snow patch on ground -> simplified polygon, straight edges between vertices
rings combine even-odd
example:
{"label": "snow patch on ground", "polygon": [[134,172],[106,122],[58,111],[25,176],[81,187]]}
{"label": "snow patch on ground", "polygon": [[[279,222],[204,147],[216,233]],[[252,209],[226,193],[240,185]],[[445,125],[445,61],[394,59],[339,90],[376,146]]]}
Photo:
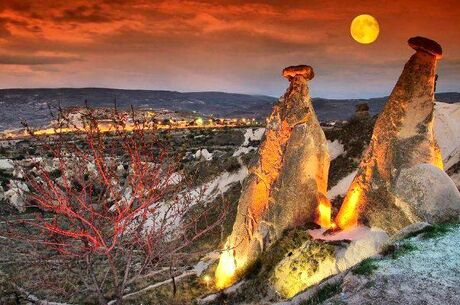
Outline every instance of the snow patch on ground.
{"label": "snow patch on ground", "polygon": [[335,140],[332,142],[329,140],[327,140],[328,148],[330,158],[331,162],[333,160],[344,153],[344,148],[343,144],[340,143],[339,140]]}
{"label": "snow patch on ground", "polygon": [[200,160],[202,159],[208,161],[212,160],[213,156],[207,149],[201,149],[196,152],[194,156],[196,160]]}
{"label": "snow patch on ground", "polygon": [[180,173],[176,172],[175,172],[170,175],[168,180],[168,184],[172,185],[176,185],[180,183],[184,178]]}
{"label": "snow patch on ground", "polygon": [[242,166],[238,171],[232,172],[225,172],[206,184],[191,191],[192,198],[201,199],[201,198],[208,202],[214,200],[218,196],[224,194],[233,184],[238,182],[242,184],[243,180],[249,175],[248,169],[246,166]]}
{"label": "snow patch on ground", "polygon": [[257,147],[251,146],[247,147],[241,146],[233,153],[233,157],[237,157],[243,154],[247,154],[253,151],[257,150]]}
{"label": "snow patch on ground", "polygon": [[[223,195],[235,183],[242,183],[249,173],[246,166],[242,166],[239,170],[231,173],[226,171],[209,182],[190,190],[181,191],[174,200],[178,200],[182,202],[186,202],[186,204],[179,204],[179,206],[187,206],[190,208],[199,203],[208,203],[213,201],[219,196]],[[156,226],[160,226],[159,222],[167,218],[169,222],[168,227],[172,231],[180,225],[181,221],[180,217],[174,215],[170,208],[170,205],[164,202],[160,202],[158,211],[157,211],[149,216],[145,222],[144,231],[147,232]]]}
{"label": "snow patch on ground", "polygon": [[254,130],[252,128],[248,128],[250,129],[247,129],[244,135],[244,139],[245,138],[243,143],[242,146],[248,146],[251,140],[252,141],[260,141],[262,138],[265,132],[265,128],[258,128]]}
{"label": "snow patch on ground", "polygon": [[351,173],[345,177],[343,178],[334,186],[328,191],[328,200],[332,200],[338,196],[344,196],[347,192],[353,180],[357,173],[357,171],[356,170]]}
{"label": "snow patch on ground", "polygon": [[459,139],[460,131],[460,104],[449,104],[436,101],[434,115],[434,129],[435,137],[441,150],[446,170],[455,164],[460,161],[460,143]]}
{"label": "snow patch on ground", "polygon": [[367,304],[380,305],[392,304],[397,305],[411,305],[428,304],[433,305],[460,304],[460,246],[460,229],[458,225],[445,235],[440,237],[429,239],[424,239],[417,237],[402,241],[402,243],[409,243],[417,248],[395,259],[387,258],[375,262],[377,269],[370,276],[359,276],[348,274],[345,278],[342,287],[345,291],[323,303],[328,305],[343,304],[363,305]]}
{"label": "snow patch on ground", "polygon": [[251,153],[249,152],[257,150],[257,147],[251,146],[247,146],[249,145],[251,141],[260,141],[262,138],[265,132],[265,128],[260,128],[256,129],[248,128],[250,129],[246,129],[246,131],[244,135],[244,140],[242,145],[233,153],[233,157],[237,157],[241,155]]}

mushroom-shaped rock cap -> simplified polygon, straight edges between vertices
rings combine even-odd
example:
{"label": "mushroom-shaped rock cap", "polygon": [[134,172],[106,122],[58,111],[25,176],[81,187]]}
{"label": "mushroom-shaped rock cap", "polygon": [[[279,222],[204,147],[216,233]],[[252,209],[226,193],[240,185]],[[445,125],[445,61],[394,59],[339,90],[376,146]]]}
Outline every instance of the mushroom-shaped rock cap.
{"label": "mushroom-shaped rock cap", "polygon": [[307,79],[305,80],[312,80],[314,76],[314,72],[312,67],[307,65],[299,65],[295,66],[290,66],[283,69],[283,77],[285,77],[289,79],[289,80],[297,75],[301,75]]}
{"label": "mushroom-shaped rock cap", "polygon": [[424,37],[416,36],[418,37],[413,37],[408,40],[408,45],[417,51],[423,51],[430,54],[434,56],[438,59],[442,58],[442,47],[435,41]]}

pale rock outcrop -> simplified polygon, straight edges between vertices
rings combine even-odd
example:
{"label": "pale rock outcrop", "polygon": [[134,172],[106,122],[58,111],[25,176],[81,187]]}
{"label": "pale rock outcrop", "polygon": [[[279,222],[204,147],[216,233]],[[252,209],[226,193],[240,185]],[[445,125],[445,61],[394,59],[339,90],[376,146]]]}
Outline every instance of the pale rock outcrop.
{"label": "pale rock outcrop", "polygon": [[370,145],[364,155],[357,173],[336,219],[339,228],[345,229],[355,226],[359,222],[373,226],[379,227],[391,233],[395,232],[413,222],[401,209],[396,203],[395,188],[397,179],[401,171],[422,163],[432,164],[442,169],[443,165],[441,154],[433,133],[434,90],[436,63],[442,55],[441,47],[435,42],[426,38],[416,37],[408,40],[409,45],[417,51],[406,64],[402,73],[375,125]]}
{"label": "pale rock outcrop", "polygon": [[[308,240],[302,246],[287,254],[283,260],[276,266],[270,279],[270,282],[273,287],[282,297],[289,298],[331,276],[345,271],[367,258],[378,254],[385,245],[389,237],[387,233],[379,229],[374,228],[358,227],[352,234],[331,236],[329,240]],[[340,239],[346,237],[351,239]]]}
{"label": "pale rock outcrop", "polygon": [[4,198],[7,202],[18,210],[18,211],[23,212],[25,211],[26,207],[25,193],[29,192],[29,188],[28,187],[25,183],[20,181],[19,181],[14,180],[10,181],[10,186],[8,190],[4,193]]}
{"label": "pale rock outcrop", "polygon": [[194,156],[196,160],[208,161],[212,160],[213,157],[211,153],[206,149],[200,149],[202,150],[197,150]]}
{"label": "pale rock outcrop", "polygon": [[4,200],[5,198],[5,192],[2,186],[0,184],[0,201]]}
{"label": "pale rock outcrop", "polygon": [[[446,171],[453,167],[456,164],[460,162],[460,104],[458,103],[451,104],[440,102],[436,102],[434,114],[434,130],[435,136],[440,148],[444,163],[444,168]],[[460,187],[460,184],[456,186]]]}
{"label": "pale rock outcrop", "polygon": [[286,92],[274,106],[268,121],[267,127],[256,157],[249,168],[249,175],[243,186],[233,230],[227,241],[216,271],[216,286],[223,287],[230,285],[253,264],[261,252],[286,229],[317,220],[318,208],[321,201],[326,212],[330,214],[330,204],[326,197],[329,162],[326,139],[314,112],[310,98],[307,82],[314,77],[313,68],[303,65],[290,67],[283,70],[283,76],[289,79],[290,85]]}
{"label": "pale rock outcrop", "polygon": [[3,171],[8,173],[12,173],[14,170],[14,164],[12,160],[8,159],[0,159],[0,171]]}
{"label": "pale rock outcrop", "polygon": [[460,193],[455,184],[445,172],[437,167],[429,164],[420,164],[413,167],[402,170],[397,180],[395,190],[396,201],[395,203],[405,214],[408,219],[413,222],[425,221],[429,223],[436,223],[454,221],[458,221],[460,216]]}

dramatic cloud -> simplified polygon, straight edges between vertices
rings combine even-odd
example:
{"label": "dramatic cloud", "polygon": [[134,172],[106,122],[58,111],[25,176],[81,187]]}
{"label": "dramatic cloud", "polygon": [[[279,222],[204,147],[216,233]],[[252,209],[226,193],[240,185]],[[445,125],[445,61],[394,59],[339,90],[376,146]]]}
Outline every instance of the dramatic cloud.
{"label": "dramatic cloud", "polygon": [[[302,63],[313,65],[317,73],[312,83],[313,95],[329,97],[358,97],[388,94],[412,50],[406,44],[408,37],[422,35],[438,40],[445,49],[445,56],[439,67],[440,80],[438,88],[444,91],[460,91],[458,58],[460,58],[460,9],[456,0],[434,1],[409,0],[405,1],[347,1],[333,0],[329,1],[183,0],[105,0],[101,1],[83,0],[63,1],[1,0],[0,5],[0,68],[0,77],[0,87],[21,87],[100,86],[130,88],[189,90],[218,90],[280,95],[286,84],[279,74],[284,66]],[[380,21],[381,35],[373,45],[359,45],[349,36],[349,26],[353,17],[362,13],[373,14]]]}
{"label": "dramatic cloud", "polygon": [[34,56],[30,55],[4,55],[0,54],[0,65],[23,65],[27,66],[44,65],[49,65],[64,64],[82,60],[77,57],[69,56],[48,56],[38,55]]}

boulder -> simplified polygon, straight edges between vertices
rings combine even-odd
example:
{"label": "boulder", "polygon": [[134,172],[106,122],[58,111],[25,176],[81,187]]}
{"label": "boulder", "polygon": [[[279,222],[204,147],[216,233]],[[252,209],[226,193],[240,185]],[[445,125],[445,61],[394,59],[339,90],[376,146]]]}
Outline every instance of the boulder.
{"label": "boulder", "polygon": [[370,144],[362,159],[357,172],[336,218],[337,225],[342,229],[347,229],[355,226],[360,222],[373,227],[379,227],[393,234],[414,221],[396,203],[395,188],[396,182],[401,171],[422,163],[432,164],[442,169],[443,163],[440,150],[434,137],[433,126],[434,94],[435,73],[437,61],[443,51],[436,47],[437,43],[425,38],[416,37],[409,40],[409,45],[417,50],[407,63],[384,108],[377,119]]}
{"label": "boulder", "polygon": [[289,253],[275,268],[270,281],[276,291],[284,298],[289,298],[311,286],[317,284],[322,280],[334,274],[338,273],[335,254],[337,246],[330,244],[313,240],[309,240],[299,248]]}
{"label": "boulder", "polygon": [[403,169],[398,177],[395,188],[396,204],[405,214],[408,219],[412,222],[417,222],[440,223],[460,220],[460,193],[451,178],[442,170],[437,167],[430,164],[420,164],[410,168]]}
{"label": "boulder", "polygon": [[330,205],[326,197],[329,162],[326,139],[314,112],[306,82],[315,76],[310,66],[301,65],[288,67],[283,70],[283,76],[289,79],[290,85],[286,92],[274,106],[268,121],[267,127],[259,149],[249,168],[249,175],[244,183],[232,232],[227,240],[216,271],[216,285],[221,288],[229,286],[255,262],[259,255],[271,243],[276,240],[285,229],[293,227],[318,220],[319,203],[328,214],[327,223],[330,219]]}
{"label": "boulder", "polygon": [[[455,164],[460,163],[460,142],[458,136],[460,133],[460,104],[458,103],[450,104],[436,101],[434,115],[435,115],[434,122],[434,129],[435,137],[439,145],[443,157],[444,167],[446,171],[456,172]],[[460,187],[459,183],[458,187]]]}
{"label": "boulder", "polygon": [[0,159],[0,171],[3,171],[9,173],[13,173],[14,169],[14,164],[12,160],[8,159]]}
{"label": "boulder", "polygon": [[25,192],[26,193],[30,191],[29,190],[28,186],[24,183],[19,181],[13,180],[10,183],[10,188],[4,194],[4,199],[11,205],[21,212],[24,212],[26,208],[26,201],[24,197]]}
{"label": "boulder", "polygon": [[[354,233],[348,235],[338,234],[334,236],[328,236],[326,240],[308,240],[300,247],[288,253],[285,257],[274,269],[270,282],[274,289],[285,298],[291,297],[331,276],[347,270],[367,258],[378,254],[386,243],[389,237],[387,233],[377,228],[358,227]],[[352,238],[343,240],[343,237]]]}

